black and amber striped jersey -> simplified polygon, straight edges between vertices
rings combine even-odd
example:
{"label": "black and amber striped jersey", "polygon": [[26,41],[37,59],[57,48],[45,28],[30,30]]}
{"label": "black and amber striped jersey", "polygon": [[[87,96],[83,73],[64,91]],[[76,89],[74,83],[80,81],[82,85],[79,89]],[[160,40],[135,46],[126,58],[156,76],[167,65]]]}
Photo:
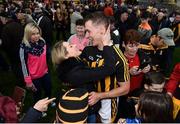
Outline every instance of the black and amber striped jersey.
{"label": "black and amber striped jersey", "polygon": [[[94,83],[96,88],[98,92],[102,92],[109,91],[113,89],[118,87],[119,86],[118,83],[123,83],[129,81],[129,73],[128,64],[126,59],[123,54],[121,50],[115,46],[112,46],[114,50],[112,57],[113,56],[114,56],[116,61],[116,71],[111,75],[106,77],[106,78],[99,81],[95,83]],[[98,50],[98,48],[97,47],[89,46],[84,49],[82,54],[81,57],[83,59],[87,62],[89,66],[93,68],[96,67],[102,66],[104,63],[104,61],[102,51]],[[113,98],[112,100],[111,98],[111,118],[112,122],[113,122],[116,116],[117,112],[117,98]]]}
{"label": "black and amber striped jersey", "polygon": [[[129,75],[128,64],[126,59],[120,49],[115,46],[112,46],[114,50],[114,54],[111,56],[114,56],[116,60],[116,69],[115,73],[109,76],[104,79],[101,80],[96,83],[96,86],[99,92],[111,91],[109,90],[116,88],[118,86],[117,82],[125,82],[129,80]],[[105,63],[104,62],[102,51],[98,50],[96,47],[90,46],[88,47],[86,47],[83,51],[81,58],[87,62],[89,66],[93,68],[101,66]]]}
{"label": "black and amber striped jersey", "polygon": [[157,47],[153,46],[150,42],[149,44],[141,44],[139,45],[139,49],[140,49],[148,55],[151,59],[152,70],[156,71],[160,71],[164,73],[168,66],[167,59],[168,61],[168,47],[169,46],[165,45],[161,47]]}

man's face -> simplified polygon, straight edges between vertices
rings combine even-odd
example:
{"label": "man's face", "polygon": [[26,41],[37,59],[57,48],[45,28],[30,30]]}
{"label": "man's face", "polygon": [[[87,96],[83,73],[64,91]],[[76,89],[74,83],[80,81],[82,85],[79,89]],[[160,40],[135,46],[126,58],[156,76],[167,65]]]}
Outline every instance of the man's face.
{"label": "man's face", "polygon": [[102,36],[101,32],[100,27],[99,25],[94,25],[90,19],[89,21],[85,22],[85,25],[86,37],[89,39],[93,42],[93,46],[99,46],[97,45],[101,44],[102,40]]}
{"label": "man's face", "polygon": [[84,36],[85,30],[84,26],[82,25],[77,25],[76,27],[76,31],[77,35],[82,36]]}
{"label": "man's face", "polygon": [[128,13],[124,12],[126,13],[122,13],[121,15],[121,18],[123,22],[127,20],[128,18]]}
{"label": "man's face", "polygon": [[164,41],[161,37],[157,35],[153,35],[151,38],[151,40],[154,46],[160,47],[164,45]]}

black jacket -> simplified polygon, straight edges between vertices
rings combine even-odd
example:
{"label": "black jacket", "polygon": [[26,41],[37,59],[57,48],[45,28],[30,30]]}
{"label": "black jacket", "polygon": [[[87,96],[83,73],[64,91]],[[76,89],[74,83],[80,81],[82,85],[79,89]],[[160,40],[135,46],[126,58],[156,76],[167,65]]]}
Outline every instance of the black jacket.
{"label": "black jacket", "polygon": [[23,119],[19,122],[22,123],[37,123],[40,118],[42,118],[42,112],[39,111],[33,108],[30,108]]}

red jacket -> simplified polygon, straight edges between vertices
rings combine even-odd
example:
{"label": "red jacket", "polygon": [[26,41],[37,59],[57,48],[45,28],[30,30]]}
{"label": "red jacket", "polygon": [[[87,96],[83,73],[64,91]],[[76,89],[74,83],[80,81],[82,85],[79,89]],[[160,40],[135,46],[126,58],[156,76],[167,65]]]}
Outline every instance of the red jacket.
{"label": "red jacket", "polygon": [[167,92],[169,92],[173,94],[174,96],[176,91],[177,93],[180,89],[180,86],[177,85],[180,85],[180,63],[179,63],[177,64],[176,65],[173,70],[173,71],[170,76],[170,78],[167,84],[166,83],[166,88]]}

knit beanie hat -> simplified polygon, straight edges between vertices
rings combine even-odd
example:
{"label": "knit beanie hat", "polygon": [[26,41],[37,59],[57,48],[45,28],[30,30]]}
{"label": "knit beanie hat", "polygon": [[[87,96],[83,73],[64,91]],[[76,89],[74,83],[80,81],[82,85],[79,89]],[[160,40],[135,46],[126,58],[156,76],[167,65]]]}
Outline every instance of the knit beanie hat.
{"label": "knit beanie hat", "polygon": [[57,108],[56,115],[56,120],[57,122],[66,123],[85,123],[87,118],[88,112],[88,92],[84,89],[76,88],[78,89],[72,89],[68,91],[61,97]]}

